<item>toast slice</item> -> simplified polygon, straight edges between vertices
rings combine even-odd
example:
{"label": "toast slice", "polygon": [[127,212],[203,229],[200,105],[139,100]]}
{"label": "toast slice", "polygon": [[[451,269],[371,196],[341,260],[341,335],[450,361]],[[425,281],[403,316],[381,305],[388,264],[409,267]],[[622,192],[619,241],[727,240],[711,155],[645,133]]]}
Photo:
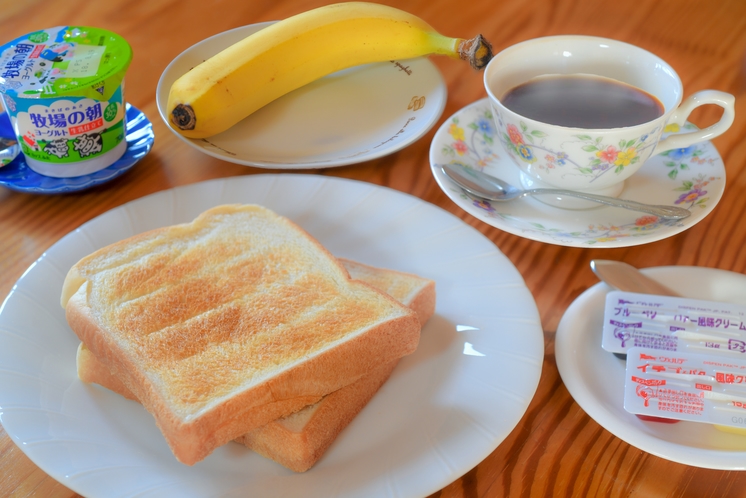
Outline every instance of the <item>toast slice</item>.
{"label": "toast slice", "polygon": [[251,430],[308,405],[417,349],[420,327],[417,314],[388,295],[363,282],[351,279],[342,265],[312,237],[290,221],[260,206],[227,205],[210,209],[190,223],[149,231],[103,248],[77,262],[66,276],[61,299],[70,327],[95,356],[125,385],[153,416],[177,459],[190,466],[210,454],[215,448]]}
{"label": "toast slice", "polygon": [[249,432],[235,440],[263,456],[272,460],[295,472],[304,472],[311,468],[323,455],[340,433],[358,414],[373,397],[390,376],[397,364],[397,360],[375,370],[354,383],[328,395],[318,402],[290,415],[271,422]]}
{"label": "toast slice", "polygon": [[[314,465],[339,434],[369,401],[388,378],[398,362],[394,361],[375,370],[357,381],[326,396],[320,401],[286,417],[275,420],[239,437],[236,441],[296,472],[304,472]],[[353,279],[362,280],[387,293],[415,311],[421,324],[425,324],[434,313],[436,296],[434,281],[410,274],[386,269],[376,268],[349,260],[339,258]],[[77,355],[78,377],[85,382],[96,383],[112,390],[129,399],[138,401],[122,382],[81,343]]]}
{"label": "toast slice", "polygon": [[[365,406],[387,380],[398,362],[397,360],[368,374],[356,382],[326,396],[320,401],[286,417],[280,418],[239,437],[236,441],[296,472],[305,472],[317,462],[341,432]],[[339,258],[353,279],[362,280],[382,290],[414,310],[423,326],[434,313],[436,301],[435,282],[415,275],[370,266]]]}
{"label": "toast slice", "polygon": [[422,327],[429,320],[434,313],[436,304],[436,298],[435,281],[412,274],[389,269],[378,268],[343,258],[338,258],[352,279],[362,281],[386,293],[415,312]]}

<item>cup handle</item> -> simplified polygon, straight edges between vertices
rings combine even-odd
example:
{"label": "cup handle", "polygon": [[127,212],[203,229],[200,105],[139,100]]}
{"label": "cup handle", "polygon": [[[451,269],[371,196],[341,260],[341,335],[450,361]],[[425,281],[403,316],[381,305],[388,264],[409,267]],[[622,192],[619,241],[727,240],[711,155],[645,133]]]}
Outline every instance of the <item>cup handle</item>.
{"label": "cup handle", "polygon": [[724,133],[733,123],[735,115],[734,105],[735,97],[729,93],[713,90],[703,90],[690,96],[677,108],[668,120],[667,125],[675,124],[683,126],[691,112],[699,106],[707,104],[714,104],[723,108],[724,112],[719,121],[714,124],[703,129],[687,133],[671,135],[659,142],[652,154],[656,154],[673,149],[686,148],[695,143],[712,139]]}

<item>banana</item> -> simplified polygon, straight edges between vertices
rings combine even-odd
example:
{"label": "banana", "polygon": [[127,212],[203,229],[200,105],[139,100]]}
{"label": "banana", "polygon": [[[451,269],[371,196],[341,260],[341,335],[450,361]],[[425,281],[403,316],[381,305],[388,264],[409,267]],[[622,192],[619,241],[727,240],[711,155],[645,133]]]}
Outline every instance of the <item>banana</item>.
{"label": "banana", "polygon": [[331,73],[350,67],[369,63],[411,58],[433,54],[441,54],[468,60],[474,69],[482,69],[492,57],[492,50],[488,42],[480,35],[470,40],[443,36],[418,17],[398,9],[378,4],[363,2],[348,2],[325,6],[287,18],[249,36],[198,65],[174,82],[170,90],[167,109],[173,127],[184,136],[191,138],[203,138],[222,132],[270,102],[300,87]]}

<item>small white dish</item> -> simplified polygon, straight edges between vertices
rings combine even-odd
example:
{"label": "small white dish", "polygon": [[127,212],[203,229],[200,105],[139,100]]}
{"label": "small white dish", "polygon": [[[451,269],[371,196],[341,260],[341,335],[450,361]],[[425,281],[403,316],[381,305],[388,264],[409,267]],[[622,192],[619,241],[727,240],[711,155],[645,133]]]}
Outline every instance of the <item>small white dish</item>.
{"label": "small white dish", "polygon": [[[367,183],[315,175],[281,174],[244,176],[203,182],[160,192],[122,205],[84,224],[49,248],[20,278],[0,308],[0,417],[7,434],[41,469],[76,492],[88,497],[141,496],[367,497],[372,496],[421,497],[437,492],[482,461],[509,435],[524,414],[538,386],[544,354],[543,332],[535,303],[519,272],[488,238],[452,214],[412,196]],[[312,469],[298,475],[234,442],[225,445],[191,468],[176,461],[150,415],[142,406],[95,385],[85,385],[77,379],[75,361],[78,339],[68,326],[59,302],[62,283],[69,268],[80,258],[105,245],[149,229],[189,221],[211,206],[235,202],[261,204],[297,222],[334,254],[376,266],[410,272],[435,279],[437,296],[436,313],[423,329],[418,351],[400,361],[391,377]]]}
{"label": "small white dish", "polygon": [[[297,169],[324,168],[347,165],[375,159],[400,150],[423,136],[439,120],[445,106],[447,90],[442,76],[434,64],[425,57],[401,61],[393,61],[353,67],[325,77],[286,95],[262,108],[223,133],[203,139],[188,139],[169,127],[180,139],[201,152],[226,161],[249,166],[278,169]],[[220,33],[190,47],[174,59],[163,72],[156,90],[157,107],[164,122],[169,123],[166,107],[171,84],[191,68],[249,35],[274,23],[267,22],[245,26]]]}
{"label": "small white dish", "polygon": [[[556,363],[563,382],[574,399],[586,413],[608,431],[631,445],[661,458],[696,467],[727,470],[746,470],[746,436],[719,431],[710,425],[696,422],[680,422],[673,424],[644,421],[624,410],[624,383],[626,362],[603,349],[601,333],[606,295],[612,289],[602,282],[585,291],[568,307],[559,324],[555,340]],[[644,273],[687,297],[746,305],[746,275],[727,271],[700,267],[672,266],[643,269]]]}
{"label": "small white dish", "polygon": [[534,197],[505,202],[475,201],[442,173],[439,165],[457,162],[500,178],[516,186],[521,186],[520,170],[503,150],[495,128],[488,99],[483,99],[464,107],[443,123],[435,135],[430,148],[430,160],[432,172],[438,184],[453,202],[479,220],[509,233],[534,240],[563,246],[607,248],[625,247],[649,243],[667,238],[694,226],[708,215],[721,199],[725,186],[725,166],[713,143],[704,142],[688,148],[671,151],[651,157],[637,173],[627,180],[620,197],[650,204],[676,205],[691,210],[693,215],[683,220],[665,222],[655,217],[622,209],[603,206],[592,209],[572,210],[550,206]]}

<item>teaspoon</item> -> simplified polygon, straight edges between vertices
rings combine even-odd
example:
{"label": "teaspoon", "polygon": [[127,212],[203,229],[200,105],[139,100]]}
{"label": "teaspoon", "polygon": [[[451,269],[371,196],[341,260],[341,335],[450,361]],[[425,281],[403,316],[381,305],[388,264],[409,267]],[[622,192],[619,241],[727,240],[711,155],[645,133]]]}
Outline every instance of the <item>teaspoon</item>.
{"label": "teaspoon", "polygon": [[11,162],[20,152],[20,148],[16,140],[4,137],[0,137],[0,167],[1,167]]}
{"label": "teaspoon", "polygon": [[675,220],[684,219],[692,214],[689,210],[675,206],[655,205],[650,205],[633,201],[563,189],[548,189],[542,188],[523,190],[517,188],[499,179],[472,168],[468,168],[460,164],[441,165],[442,172],[469,194],[482,199],[493,201],[507,201],[530,195],[563,195],[582,199],[607,205],[655,215],[662,219]]}

